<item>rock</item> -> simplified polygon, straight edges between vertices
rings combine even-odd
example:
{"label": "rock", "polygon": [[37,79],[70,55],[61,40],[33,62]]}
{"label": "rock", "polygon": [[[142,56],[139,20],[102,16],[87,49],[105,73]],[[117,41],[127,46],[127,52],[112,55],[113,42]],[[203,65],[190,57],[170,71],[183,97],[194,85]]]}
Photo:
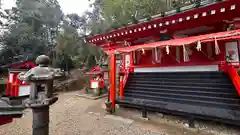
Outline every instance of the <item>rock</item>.
{"label": "rock", "polygon": [[106,105],[104,104],[100,105],[103,107],[101,108],[105,110],[106,109]]}
{"label": "rock", "polygon": [[71,71],[70,75],[66,76],[66,78],[64,78],[61,80],[56,80],[54,83],[54,87],[55,91],[63,91],[76,90],[80,90],[84,88],[85,87],[86,87],[88,77],[86,76],[88,75],[85,75],[83,70],[79,69],[76,69]]}
{"label": "rock", "polygon": [[140,119],[145,121],[149,121],[149,118],[140,117]]}
{"label": "rock", "polygon": [[156,113],[158,117],[163,118],[164,116],[164,114],[160,113]]}
{"label": "rock", "polygon": [[189,124],[187,123],[185,123],[184,126],[185,127],[189,128]]}

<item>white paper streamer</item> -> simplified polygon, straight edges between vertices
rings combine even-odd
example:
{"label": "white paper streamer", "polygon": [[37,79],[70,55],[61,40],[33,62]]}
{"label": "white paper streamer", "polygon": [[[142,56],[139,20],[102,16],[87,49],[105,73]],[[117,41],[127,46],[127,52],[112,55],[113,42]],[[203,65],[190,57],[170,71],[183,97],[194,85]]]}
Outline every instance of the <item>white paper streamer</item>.
{"label": "white paper streamer", "polygon": [[170,53],[169,46],[166,46],[166,53],[169,54]]}
{"label": "white paper streamer", "polygon": [[145,51],[142,47],[142,54],[145,54]]}
{"label": "white paper streamer", "polygon": [[9,75],[9,83],[12,83],[13,81],[13,74],[11,72]]}
{"label": "white paper streamer", "polygon": [[201,51],[201,41],[199,41],[198,40],[196,49],[199,51]]}
{"label": "white paper streamer", "polygon": [[215,54],[217,55],[221,53],[220,50],[216,37],[215,38]]}

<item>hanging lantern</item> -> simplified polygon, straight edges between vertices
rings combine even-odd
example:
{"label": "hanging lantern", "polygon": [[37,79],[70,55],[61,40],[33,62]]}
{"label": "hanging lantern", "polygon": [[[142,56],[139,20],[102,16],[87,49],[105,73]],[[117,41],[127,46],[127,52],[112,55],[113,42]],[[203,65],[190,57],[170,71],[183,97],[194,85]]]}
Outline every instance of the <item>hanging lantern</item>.
{"label": "hanging lantern", "polygon": [[192,55],[193,53],[193,52],[190,47],[191,46],[187,46],[184,48],[186,48],[188,56]]}
{"label": "hanging lantern", "polygon": [[154,65],[156,63],[161,63],[162,54],[162,50],[158,48],[155,48],[151,51],[153,51],[153,61]]}
{"label": "hanging lantern", "polygon": [[213,53],[212,49],[212,45],[209,41],[209,43],[207,43],[207,54],[208,58],[212,58],[212,53]]}
{"label": "hanging lantern", "polygon": [[157,54],[158,56],[157,48],[154,49],[155,53],[155,60],[157,60],[158,59]]}
{"label": "hanging lantern", "polygon": [[184,62],[189,62],[190,61],[187,49],[186,49],[185,45],[183,45],[183,49],[184,57]]}
{"label": "hanging lantern", "polygon": [[170,53],[169,46],[166,46],[166,53],[169,54]]}
{"label": "hanging lantern", "polygon": [[221,53],[220,50],[217,40],[216,36],[215,39],[215,54],[217,55]]}
{"label": "hanging lantern", "polygon": [[180,57],[180,51],[181,51],[179,46],[177,46],[176,49],[176,60],[179,64],[180,63],[180,59],[181,55]]}
{"label": "hanging lantern", "polygon": [[196,49],[199,51],[201,51],[201,41],[199,41],[198,40]]}
{"label": "hanging lantern", "polygon": [[156,55],[155,49],[152,49],[152,64],[156,64],[155,59],[155,55],[156,57],[155,53]]}

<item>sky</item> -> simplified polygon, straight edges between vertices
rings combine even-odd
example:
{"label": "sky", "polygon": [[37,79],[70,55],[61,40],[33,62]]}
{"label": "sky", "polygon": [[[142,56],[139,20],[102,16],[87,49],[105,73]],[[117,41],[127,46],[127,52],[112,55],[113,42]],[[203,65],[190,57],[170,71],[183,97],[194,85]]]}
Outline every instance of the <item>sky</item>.
{"label": "sky", "polygon": [[59,2],[61,6],[64,13],[74,13],[81,14],[85,11],[89,9],[89,4],[90,4],[89,0],[59,0]]}
{"label": "sky", "polygon": [[[58,0],[64,13],[66,14],[71,13],[76,13],[80,15],[85,11],[89,9],[89,5],[92,0],[90,0],[90,3],[89,0]],[[15,5],[15,0],[1,0],[2,2],[2,8],[10,8]]]}

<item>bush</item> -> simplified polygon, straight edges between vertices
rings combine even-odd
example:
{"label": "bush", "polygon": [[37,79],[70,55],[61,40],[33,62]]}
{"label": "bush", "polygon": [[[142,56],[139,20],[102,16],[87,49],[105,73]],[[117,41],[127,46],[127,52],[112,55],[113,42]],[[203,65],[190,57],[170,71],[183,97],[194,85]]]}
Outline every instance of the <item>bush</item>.
{"label": "bush", "polygon": [[2,82],[1,81],[0,79],[0,95],[4,93],[6,88],[6,83]]}

